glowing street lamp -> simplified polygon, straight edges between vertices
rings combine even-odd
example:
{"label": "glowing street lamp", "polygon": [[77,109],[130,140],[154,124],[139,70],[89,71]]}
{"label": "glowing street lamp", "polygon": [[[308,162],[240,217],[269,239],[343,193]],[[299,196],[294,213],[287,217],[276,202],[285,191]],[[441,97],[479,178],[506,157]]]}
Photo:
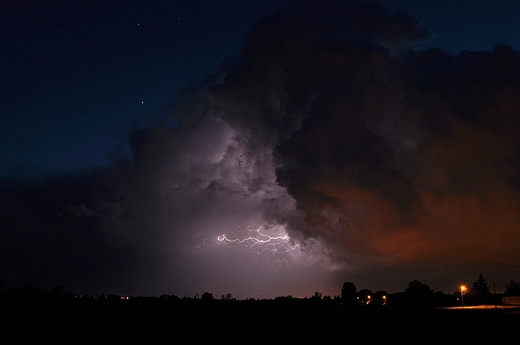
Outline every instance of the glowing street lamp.
{"label": "glowing street lamp", "polygon": [[464,293],[467,289],[465,285],[461,285],[460,289],[461,291],[461,308],[463,308],[463,299]]}

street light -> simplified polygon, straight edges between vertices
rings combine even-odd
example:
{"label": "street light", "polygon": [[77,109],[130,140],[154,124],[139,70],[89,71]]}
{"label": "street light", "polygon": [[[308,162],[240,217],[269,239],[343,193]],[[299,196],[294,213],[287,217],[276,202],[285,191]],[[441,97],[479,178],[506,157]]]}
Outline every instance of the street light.
{"label": "street light", "polygon": [[463,308],[463,301],[464,291],[468,290],[467,289],[465,285],[461,285],[460,289],[461,291],[461,308]]}

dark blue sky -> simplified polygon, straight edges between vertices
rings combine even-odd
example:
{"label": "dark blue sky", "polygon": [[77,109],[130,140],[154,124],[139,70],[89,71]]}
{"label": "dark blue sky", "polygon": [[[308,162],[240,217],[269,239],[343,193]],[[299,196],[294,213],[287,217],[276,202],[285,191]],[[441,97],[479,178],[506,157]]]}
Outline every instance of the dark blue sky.
{"label": "dark blue sky", "polygon": [[[250,1],[133,1],[124,3],[117,1],[77,1],[71,2],[5,1],[0,4],[0,73],[2,80],[0,95],[2,100],[0,138],[0,175],[34,177],[46,172],[63,172],[109,164],[109,154],[121,148],[128,154],[127,135],[138,127],[145,127],[159,117],[162,109],[183,88],[213,72],[222,60],[230,56],[238,56],[242,44],[253,24],[258,20],[290,2],[286,0]],[[417,17],[421,23],[435,34],[434,40],[418,49],[439,47],[454,55],[463,50],[489,50],[497,42],[509,43],[517,50],[520,46],[520,5],[515,1],[416,1],[388,0],[381,2],[391,9],[402,10]]]}
{"label": "dark blue sky", "polygon": [[40,169],[54,172],[108,164],[107,154],[118,145],[125,146],[127,135],[137,126],[146,126],[175,95],[181,89],[213,72],[221,60],[237,53],[253,22],[279,8],[288,1],[268,1],[190,1],[186,2],[158,1],[99,1],[61,2],[9,1],[1,4],[1,72],[2,78],[1,97],[4,101],[1,112],[2,118],[0,171],[2,175],[11,173],[38,174]]}

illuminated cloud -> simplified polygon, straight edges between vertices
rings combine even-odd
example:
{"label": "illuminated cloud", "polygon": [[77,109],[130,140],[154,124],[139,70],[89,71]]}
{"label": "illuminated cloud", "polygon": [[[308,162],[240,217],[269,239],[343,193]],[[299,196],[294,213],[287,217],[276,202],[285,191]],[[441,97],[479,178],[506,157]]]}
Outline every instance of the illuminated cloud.
{"label": "illuminated cloud", "polygon": [[[517,234],[518,212],[514,211],[518,202],[518,113],[514,110],[519,101],[520,54],[507,46],[498,45],[490,52],[464,52],[455,57],[437,49],[420,52],[403,49],[429,37],[427,31],[410,24],[416,21],[403,15],[391,15],[377,6],[349,3],[360,13],[368,14],[365,26],[339,25],[332,15],[326,29],[319,25],[311,26],[315,19],[328,12],[327,5],[309,12],[308,2],[301,9],[296,5],[258,23],[244,46],[242,64],[231,71],[223,83],[211,88],[210,92],[221,117],[253,143],[261,142],[271,144],[276,160],[276,180],[295,201],[300,216],[287,221],[287,229],[292,236],[319,239],[328,244],[333,258],[350,263],[356,257],[358,268],[376,269],[370,262],[404,264],[413,263],[418,267],[428,267],[431,263],[461,266],[487,265],[491,257],[499,273],[514,262],[520,238]],[[409,28],[408,33],[401,32],[390,40],[380,37],[380,27],[370,27],[372,15],[390,32],[392,27]],[[331,34],[333,28],[343,28]]]}

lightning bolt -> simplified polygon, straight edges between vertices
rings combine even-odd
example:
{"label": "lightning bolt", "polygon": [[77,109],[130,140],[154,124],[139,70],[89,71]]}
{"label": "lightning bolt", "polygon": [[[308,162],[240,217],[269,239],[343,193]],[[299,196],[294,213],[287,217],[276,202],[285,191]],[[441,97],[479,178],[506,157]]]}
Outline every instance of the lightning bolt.
{"label": "lightning bolt", "polygon": [[300,249],[300,245],[292,243],[290,237],[285,233],[285,229],[282,227],[276,232],[283,232],[275,236],[268,234],[266,229],[263,226],[256,229],[251,229],[248,227],[249,232],[254,233],[250,236],[239,238],[229,238],[228,235],[224,234],[217,236],[216,241],[212,239],[212,243],[233,245],[238,247],[238,248],[250,250],[259,255],[267,251],[279,254],[282,253],[287,253],[296,249]]}

